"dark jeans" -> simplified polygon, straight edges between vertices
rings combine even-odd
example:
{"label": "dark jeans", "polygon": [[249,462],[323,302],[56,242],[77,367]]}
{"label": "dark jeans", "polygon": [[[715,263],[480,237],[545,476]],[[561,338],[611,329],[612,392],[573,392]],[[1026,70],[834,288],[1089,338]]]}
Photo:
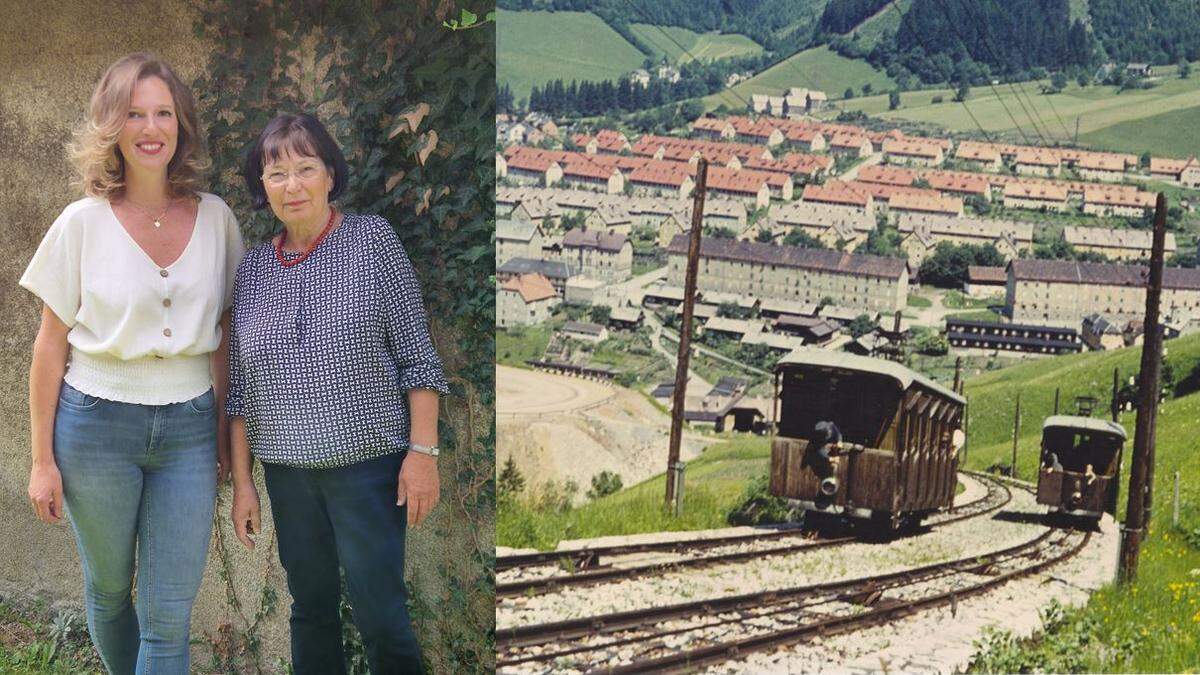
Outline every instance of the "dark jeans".
{"label": "dark jeans", "polygon": [[264,463],[265,480],[277,533],[279,553],[293,600],[290,623],[293,667],[297,675],[335,675],[345,673],[339,605],[339,564],[344,570],[354,621],[362,636],[371,672],[375,675],[423,672],[419,650],[407,611],[404,566],[406,508],[396,506],[398,475],[404,454],[396,453],[338,469],[304,469]]}

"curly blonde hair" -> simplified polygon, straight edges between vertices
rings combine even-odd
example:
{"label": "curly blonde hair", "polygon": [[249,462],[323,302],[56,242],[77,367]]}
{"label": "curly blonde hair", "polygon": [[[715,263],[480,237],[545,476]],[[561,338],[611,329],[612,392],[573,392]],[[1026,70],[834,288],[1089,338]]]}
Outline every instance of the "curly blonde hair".
{"label": "curly blonde hair", "polygon": [[166,62],[149,53],[134,53],[119,59],[107,69],[92,95],[87,117],[77,128],[67,150],[79,176],[77,182],[88,196],[109,199],[120,197],[125,191],[125,161],[117,145],[119,135],[125,123],[136,84],[149,77],[158,77],[166,83],[172,96],[179,127],[177,147],[167,169],[168,189],[173,196],[193,196],[200,190],[204,173],[211,164],[199,127],[195,101],[190,89],[183,83]]}

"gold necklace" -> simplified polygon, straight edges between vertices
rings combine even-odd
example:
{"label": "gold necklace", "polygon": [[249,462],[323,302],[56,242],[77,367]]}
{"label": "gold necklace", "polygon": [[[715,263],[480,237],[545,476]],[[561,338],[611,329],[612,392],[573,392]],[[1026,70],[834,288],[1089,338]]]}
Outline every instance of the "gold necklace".
{"label": "gold necklace", "polygon": [[161,221],[175,201],[174,199],[169,199],[162,211],[157,217],[151,216],[152,212],[130,200],[126,197],[125,202],[132,206],[147,216],[150,217],[155,228],[161,228]]}

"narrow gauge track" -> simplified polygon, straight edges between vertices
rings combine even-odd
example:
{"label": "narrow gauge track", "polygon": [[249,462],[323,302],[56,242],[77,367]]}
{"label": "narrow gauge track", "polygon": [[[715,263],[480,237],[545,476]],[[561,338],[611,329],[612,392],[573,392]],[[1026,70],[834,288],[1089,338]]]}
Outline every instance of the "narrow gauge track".
{"label": "narrow gauge track", "polygon": [[[891,622],[917,612],[983,593],[1007,582],[1037,572],[1074,556],[1088,543],[1091,533],[1048,530],[1034,540],[992,553],[871,577],[749,594],[545,624],[498,630],[498,668],[553,661],[553,668],[616,673],[687,672],[756,651],[786,646],[816,637],[843,633]],[[680,648],[690,639],[704,643],[700,647]],[[722,639],[740,631],[742,637]],[[626,650],[618,657],[612,650]]]}
{"label": "narrow gauge track", "polygon": [[[736,562],[762,557],[831,548],[859,541],[859,537],[849,536],[818,540],[807,539],[801,530],[793,529],[750,535],[730,536],[688,541],[662,542],[549,552],[497,558],[497,570],[522,569],[561,563],[581,570],[574,573],[502,582],[496,585],[496,599],[554,592],[568,587],[589,585],[662,573],[667,571]],[[600,556],[615,556],[658,551],[684,554],[727,546],[770,542],[785,538],[804,538],[802,543],[766,548],[757,548],[627,567],[599,567]],[[949,509],[930,523],[929,527],[937,527],[986,514],[1001,508],[1011,501],[1011,489],[987,475],[970,474],[987,485],[987,494],[982,497]],[[581,568],[576,564],[582,559],[587,563]]]}

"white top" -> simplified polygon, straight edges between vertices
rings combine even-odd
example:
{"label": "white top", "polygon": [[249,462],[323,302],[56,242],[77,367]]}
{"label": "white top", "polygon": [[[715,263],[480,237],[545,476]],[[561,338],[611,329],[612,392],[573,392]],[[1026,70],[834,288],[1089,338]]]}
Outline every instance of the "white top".
{"label": "white top", "polygon": [[192,236],[177,260],[164,268],[159,267],[122,226],[107,200],[88,197],[68,205],[47,232],[19,283],[38,296],[69,329],[70,356],[64,381],[84,393],[114,401],[151,405],[183,402],[202,394],[212,385],[209,356],[221,343],[220,314],[231,305],[235,274],[245,250],[235,216],[221,198],[202,192]]}

